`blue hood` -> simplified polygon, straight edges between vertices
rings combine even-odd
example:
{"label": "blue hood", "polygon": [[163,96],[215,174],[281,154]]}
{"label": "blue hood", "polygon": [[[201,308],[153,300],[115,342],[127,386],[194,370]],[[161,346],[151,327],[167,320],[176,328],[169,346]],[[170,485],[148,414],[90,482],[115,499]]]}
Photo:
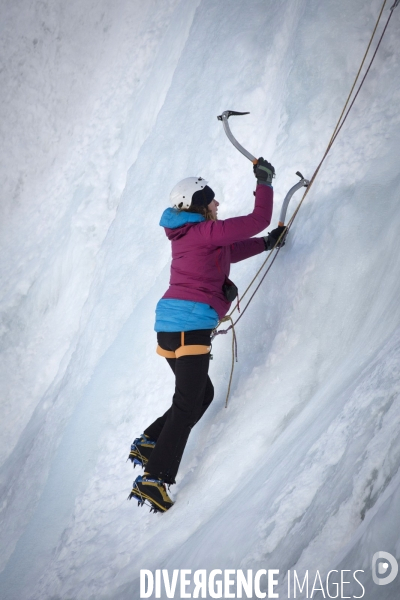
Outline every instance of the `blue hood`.
{"label": "blue hood", "polygon": [[202,215],[195,213],[191,213],[184,211],[179,211],[173,208],[168,208],[163,212],[159,225],[165,228],[175,229],[180,227],[188,223],[195,223],[200,222],[206,220]]}

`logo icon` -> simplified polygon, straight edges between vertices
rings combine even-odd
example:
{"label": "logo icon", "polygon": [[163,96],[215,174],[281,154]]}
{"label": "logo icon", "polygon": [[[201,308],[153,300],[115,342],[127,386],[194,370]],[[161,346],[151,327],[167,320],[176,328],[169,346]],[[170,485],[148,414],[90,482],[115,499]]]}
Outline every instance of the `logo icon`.
{"label": "logo icon", "polygon": [[391,554],[384,551],[380,551],[375,553],[372,559],[372,575],[374,583],[378,585],[386,585],[392,582],[396,577],[398,573],[398,563],[395,557]]}

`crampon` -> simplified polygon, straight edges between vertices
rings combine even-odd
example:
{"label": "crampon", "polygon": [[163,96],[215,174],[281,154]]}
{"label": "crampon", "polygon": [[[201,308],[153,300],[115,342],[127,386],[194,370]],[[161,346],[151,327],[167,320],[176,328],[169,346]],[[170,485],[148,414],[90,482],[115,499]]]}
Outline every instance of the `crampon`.
{"label": "crampon", "polygon": [[164,482],[145,475],[137,477],[133,484],[132,490],[127,499],[136,499],[138,502],[138,506],[142,506],[145,504],[150,506],[150,512],[166,512],[173,504],[173,500],[168,496]]}

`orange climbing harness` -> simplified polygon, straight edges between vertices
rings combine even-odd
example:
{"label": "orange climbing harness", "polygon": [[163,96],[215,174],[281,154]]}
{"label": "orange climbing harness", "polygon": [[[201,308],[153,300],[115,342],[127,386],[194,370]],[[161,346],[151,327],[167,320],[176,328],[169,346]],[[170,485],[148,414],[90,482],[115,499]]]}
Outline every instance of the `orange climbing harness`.
{"label": "orange climbing harness", "polygon": [[211,350],[211,346],[201,345],[185,345],[185,338],[183,330],[181,333],[181,346],[174,351],[169,351],[162,348],[158,345],[156,349],[157,354],[166,358],[174,359],[179,358],[183,356],[194,355],[201,355],[208,354]]}

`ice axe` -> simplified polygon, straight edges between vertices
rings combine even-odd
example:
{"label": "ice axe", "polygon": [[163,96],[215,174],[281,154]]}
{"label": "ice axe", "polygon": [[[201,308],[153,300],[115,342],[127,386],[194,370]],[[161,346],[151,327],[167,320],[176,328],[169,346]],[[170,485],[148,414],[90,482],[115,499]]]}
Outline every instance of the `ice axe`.
{"label": "ice axe", "polygon": [[[247,158],[254,164],[257,164],[258,160],[239,143],[233,135],[230,129],[228,121],[230,116],[240,116],[250,114],[249,112],[240,112],[227,110],[217,117],[219,121],[222,121],[225,132],[228,138],[235,147]],[[300,181],[289,190],[283,202],[280,214],[278,226],[284,226],[287,209],[291,198],[296,191],[302,187],[307,187],[309,184],[309,180],[305,179],[301,173],[297,170],[296,175],[300,177]]]}

